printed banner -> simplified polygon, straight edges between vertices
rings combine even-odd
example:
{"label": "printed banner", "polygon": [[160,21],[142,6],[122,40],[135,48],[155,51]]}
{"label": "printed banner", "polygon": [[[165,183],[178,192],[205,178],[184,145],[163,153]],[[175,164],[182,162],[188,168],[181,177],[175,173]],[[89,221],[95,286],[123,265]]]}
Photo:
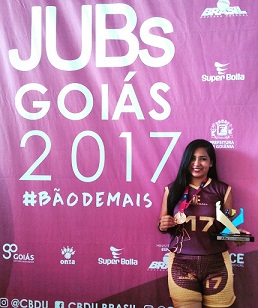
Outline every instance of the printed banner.
{"label": "printed banner", "polygon": [[[172,307],[167,285],[167,264],[169,236],[158,233],[156,228],[164,187],[174,179],[185,147],[193,139],[201,138],[211,141],[217,151],[219,178],[232,186],[235,210],[244,209],[244,223],[238,227],[249,230],[257,239],[257,211],[255,202],[258,198],[257,154],[258,150],[258,73],[257,69],[258,49],[258,2],[250,0],[210,1],[166,0],[119,1],[25,0],[15,1],[1,0],[1,48],[0,61],[1,67],[0,156],[1,160],[0,269],[0,307],[71,308],[144,308]],[[234,267],[237,300],[233,307],[253,307],[258,300],[255,290],[258,284],[256,269],[253,265],[257,259],[258,247],[256,241],[237,248],[231,245],[231,261]]]}

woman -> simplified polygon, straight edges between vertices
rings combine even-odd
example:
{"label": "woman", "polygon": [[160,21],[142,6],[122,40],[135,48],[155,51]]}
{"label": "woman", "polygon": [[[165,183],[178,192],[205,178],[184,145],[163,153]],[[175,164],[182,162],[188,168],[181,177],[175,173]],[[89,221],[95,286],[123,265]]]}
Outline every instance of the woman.
{"label": "woman", "polygon": [[212,144],[205,140],[199,139],[191,142],[185,149],[175,181],[165,188],[158,227],[161,232],[171,233],[170,251],[168,273],[169,291],[175,308],[230,307],[235,299],[233,287],[233,273],[226,241],[211,240],[211,234],[220,232],[226,227],[216,220],[216,203],[221,205],[220,210],[224,213],[231,213],[232,205],[231,187],[218,180],[216,166],[216,156]]}

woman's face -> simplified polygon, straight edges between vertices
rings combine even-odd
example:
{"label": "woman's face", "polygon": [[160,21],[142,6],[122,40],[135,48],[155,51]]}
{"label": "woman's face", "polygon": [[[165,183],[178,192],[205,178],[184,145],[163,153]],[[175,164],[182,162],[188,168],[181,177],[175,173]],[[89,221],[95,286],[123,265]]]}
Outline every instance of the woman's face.
{"label": "woman's face", "polygon": [[204,180],[207,176],[209,169],[212,165],[212,161],[211,161],[209,156],[206,151],[205,148],[197,148],[194,153],[189,167],[189,170],[193,178],[196,178]]}

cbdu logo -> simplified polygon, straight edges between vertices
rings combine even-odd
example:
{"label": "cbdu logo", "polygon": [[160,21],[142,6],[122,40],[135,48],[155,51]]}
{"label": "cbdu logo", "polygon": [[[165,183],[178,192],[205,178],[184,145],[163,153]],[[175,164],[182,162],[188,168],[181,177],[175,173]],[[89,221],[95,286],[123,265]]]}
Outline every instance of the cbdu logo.
{"label": "cbdu logo", "polygon": [[9,305],[9,300],[6,298],[0,298],[0,308],[7,308],[9,307],[16,308],[20,307],[21,308],[48,308],[48,301],[31,300],[27,299],[20,299],[22,300],[16,299],[12,299],[10,302],[10,307]]}

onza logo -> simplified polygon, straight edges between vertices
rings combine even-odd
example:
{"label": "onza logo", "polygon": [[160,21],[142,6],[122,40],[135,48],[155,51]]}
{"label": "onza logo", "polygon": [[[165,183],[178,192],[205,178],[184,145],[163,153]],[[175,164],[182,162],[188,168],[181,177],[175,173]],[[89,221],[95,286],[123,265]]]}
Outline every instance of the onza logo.
{"label": "onza logo", "polygon": [[60,260],[60,264],[75,264],[75,260],[71,259],[73,255],[74,255],[76,251],[75,251],[72,246],[71,249],[68,245],[67,247],[63,247],[61,250],[61,254],[63,255],[65,259],[64,260]]}

